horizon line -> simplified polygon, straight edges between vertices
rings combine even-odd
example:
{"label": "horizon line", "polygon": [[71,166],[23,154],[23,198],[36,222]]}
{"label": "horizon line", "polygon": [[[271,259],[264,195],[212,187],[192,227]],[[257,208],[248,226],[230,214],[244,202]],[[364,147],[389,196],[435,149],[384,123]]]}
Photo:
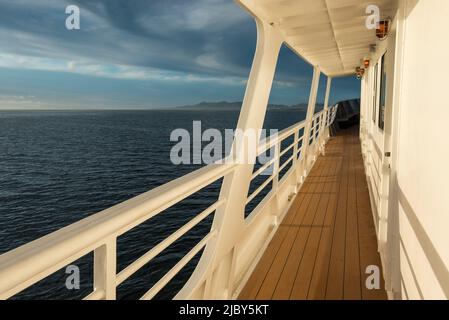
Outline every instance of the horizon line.
{"label": "horizon line", "polygon": [[[133,107],[129,108],[123,107],[114,108],[108,107],[98,107],[94,108],[82,107],[56,108],[47,107],[39,108],[4,108],[0,107],[0,112],[9,111],[153,111],[174,110],[178,110],[182,109],[186,110],[190,109],[191,110],[197,108],[196,110],[215,110],[226,109],[224,108],[202,108],[197,106],[204,104],[211,104],[226,103],[230,104],[243,103],[243,101],[202,101],[191,105],[165,106],[163,107]],[[293,105],[278,103],[269,103],[268,108],[271,106],[282,106],[289,107],[293,109],[299,105],[308,105],[308,102],[300,102]],[[357,98],[346,99],[341,101],[348,101],[350,100],[361,99],[357,97]],[[317,102],[315,106],[325,105],[321,102]],[[340,101],[335,103],[342,102]]]}

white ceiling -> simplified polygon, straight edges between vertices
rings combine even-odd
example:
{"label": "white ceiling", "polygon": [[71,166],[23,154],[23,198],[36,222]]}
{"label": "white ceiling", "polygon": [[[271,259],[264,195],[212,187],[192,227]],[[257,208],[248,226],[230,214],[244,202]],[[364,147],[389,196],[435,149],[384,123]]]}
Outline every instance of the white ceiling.
{"label": "white ceiling", "polygon": [[369,50],[370,44],[374,44],[378,41],[375,35],[375,30],[369,30],[365,23],[367,18],[366,9],[369,4],[378,5],[382,19],[392,15],[396,0],[375,0],[371,1],[361,0],[235,0],[246,8],[254,15],[270,23],[280,30],[284,37],[286,44],[313,65],[317,66],[328,76],[341,76],[355,73],[355,67],[360,66],[363,58],[369,56]]}

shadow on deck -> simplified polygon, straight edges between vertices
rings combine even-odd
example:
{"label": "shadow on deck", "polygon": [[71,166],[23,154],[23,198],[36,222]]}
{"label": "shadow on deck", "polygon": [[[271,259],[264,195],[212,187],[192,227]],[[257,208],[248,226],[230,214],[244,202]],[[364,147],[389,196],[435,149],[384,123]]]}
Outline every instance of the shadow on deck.
{"label": "shadow on deck", "polygon": [[367,267],[371,265],[378,266],[381,271],[381,264],[377,248],[377,243],[358,135],[358,128],[354,127],[340,132],[329,140],[326,146],[326,155],[319,157],[286,216],[255,269],[240,294],[239,299],[381,299],[387,299],[381,272],[380,279],[381,289],[367,290],[365,283],[368,276],[365,272]]}

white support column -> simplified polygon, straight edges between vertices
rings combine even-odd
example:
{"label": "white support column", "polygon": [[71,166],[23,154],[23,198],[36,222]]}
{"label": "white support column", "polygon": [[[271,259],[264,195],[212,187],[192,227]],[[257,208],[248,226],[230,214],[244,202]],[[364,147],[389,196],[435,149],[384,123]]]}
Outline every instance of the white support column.
{"label": "white support column", "polygon": [[[248,149],[256,147],[250,145],[250,139],[243,138],[243,143],[237,147],[242,147],[245,161],[232,172],[224,178],[219,198],[226,199],[225,204],[216,212],[212,228],[219,231],[217,237],[209,243],[191,280],[178,295],[177,298],[185,297],[184,292],[191,292],[198,288],[191,288],[189,284],[199,283],[195,277],[206,278],[214,284],[211,288],[206,299],[214,298],[219,299],[230,298],[232,293],[228,283],[233,283],[233,273],[232,262],[237,252],[236,244],[244,234],[245,228],[244,213],[256,155],[252,156]],[[237,129],[245,133],[254,130],[258,133],[263,126],[279,54],[283,40],[281,34],[272,26],[265,22],[256,19],[257,25],[257,47],[240,114]],[[235,141],[232,150],[237,149]],[[257,143],[260,137],[257,136]]]}
{"label": "white support column", "polygon": [[303,147],[303,168],[304,176],[308,175],[307,174],[308,166],[308,158],[309,146],[310,134],[313,117],[314,116],[318,89],[320,77],[320,71],[318,67],[314,67],[314,69],[311,89],[309,99],[307,112],[306,121],[304,132]]}

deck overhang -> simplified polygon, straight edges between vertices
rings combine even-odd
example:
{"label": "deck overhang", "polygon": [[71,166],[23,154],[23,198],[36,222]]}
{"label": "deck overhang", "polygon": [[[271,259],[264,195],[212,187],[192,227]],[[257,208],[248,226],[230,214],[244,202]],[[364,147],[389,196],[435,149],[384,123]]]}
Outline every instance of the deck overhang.
{"label": "deck overhang", "polygon": [[236,2],[244,7],[254,16],[272,25],[279,30],[283,37],[286,45],[308,62],[314,66],[318,66],[327,76],[336,77],[354,74],[356,67],[361,66],[362,60],[370,55],[370,45],[375,44],[379,41],[376,37],[375,30],[371,30],[366,27],[366,20],[368,16],[366,10],[369,5],[376,5],[380,10],[380,20],[390,17],[397,5],[397,0],[374,0],[370,1],[362,0],[236,0]]}

